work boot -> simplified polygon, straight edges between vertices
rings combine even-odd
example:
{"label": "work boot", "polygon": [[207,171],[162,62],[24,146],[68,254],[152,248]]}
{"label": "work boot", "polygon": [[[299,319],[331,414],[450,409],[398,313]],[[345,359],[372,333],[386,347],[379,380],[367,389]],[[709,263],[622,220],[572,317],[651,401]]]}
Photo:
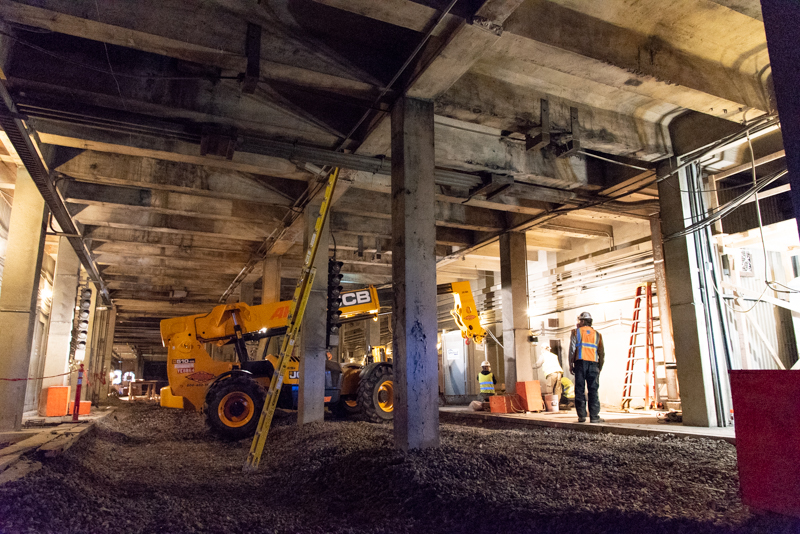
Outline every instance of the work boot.
{"label": "work boot", "polygon": [[594,418],[590,419],[590,422],[593,423],[601,423],[605,422],[605,420],[601,418],[597,417],[599,418]]}
{"label": "work boot", "polygon": [[586,419],[585,417],[579,417],[578,420],[579,423],[585,423]]}

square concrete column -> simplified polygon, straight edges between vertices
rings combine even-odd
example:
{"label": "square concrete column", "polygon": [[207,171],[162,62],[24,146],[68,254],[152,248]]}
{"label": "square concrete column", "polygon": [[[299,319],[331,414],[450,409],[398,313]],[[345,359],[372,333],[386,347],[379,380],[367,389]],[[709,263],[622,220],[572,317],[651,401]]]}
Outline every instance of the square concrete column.
{"label": "square concrete column", "polygon": [[800,226],[800,91],[800,72],[798,68],[800,61],[800,5],[796,0],[761,0],[761,7],[767,40],[772,76],[781,124],[781,128],[791,188],[792,205],[796,223]]}
{"label": "square concrete column", "polygon": [[391,117],[392,155],[392,266],[394,297],[393,330],[394,402],[394,430],[396,447],[403,451],[439,446],[436,272],[435,241],[434,130],[433,103],[401,97],[394,106]]}
{"label": "square concrete column", "polygon": [[[690,235],[665,241],[663,245],[665,270],[674,337],[674,346],[684,425],[707,427],[717,424],[709,346],[703,304],[704,300],[700,286],[699,271],[694,237]],[[691,216],[687,193],[681,192],[688,189],[686,173],[681,171],[658,185],[662,232],[668,235],[685,228],[685,219]],[[668,165],[659,169],[659,175],[666,175],[669,169]]]}
{"label": "square concrete column", "polygon": [[377,321],[371,319],[367,320],[365,326],[365,338],[367,348],[374,346],[380,345],[380,319],[379,316]]}
{"label": "square concrete column", "polygon": [[[281,256],[271,255],[265,258],[263,265],[262,283],[261,304],[280,302],[281,274]],[[259,342],[257,359],[260,359],[266,347],[267,340],[262,338]],[[277,352],[279,349],[273,349],[272,352]],[[275,346],[275,341],[272,345]]]}
{"label": "square concrete column", "polygon": [[109,375],[111,368],[111,364],[113,356],[113,343],[115,334],[116,316],[116,308],[112,306],[106,310],[107,316],[107,322],[104,337],[104,342],[102,350],[102,363],[100,372],[103,376],[105,384],[98,384],[98,396],[101,401],[106,399],[110,390],[110,384]]}
{"label": "square concrete column", "polygon": [[246,303],[248,306],[252,306],[254,302],[254,284],[251,282],[243,282],[240,286],[240,302]]}
{"label": "square concrete column", "polygon": [[530,345],[527,340],[529,332],[527,276],[527,254],[526,235],[521,232],[512,232],[501,235],[500,240],[501,281],[503,338],[506,391],[514,392],[516,383],[533,380],[533,371],[530,353]]}
{"label": "square concrete column", "polygon": [[[11,215],[2,285],[0,289],[0,378],[23,378],[28,376],[37,310],[37,300],[46,226],[46,209],[44,201],[28,172],[23,168],[18,168],[16,187]],[[0,380],[0,431],[19,430],[21,425],[27,381],[8,382]]]}
{"label": "square concrete column", "polygon": [[[52,376],[67,372],[69,368],[69,357],[78,286],[79,282],[80,260],[66,237],[60,237],[54,277],[52,303],[43,376]],[[69,381],[67,376],[61,376],[42,380],[42,388],[67,385]]]}
{"label": "square concrete column", "polygon": [[[262,281],[262,303],[276,302],[280,301],[281,278],[281,256],[271,255],[264,259]],[[319,251],[325,256],[327,261],[327,251]]]}
{"label": "square concrete column", "polygon": [[[303,424],[324,421],[325,364],[326,358],[326,323],[329,222],[329,217],[317,238],[319,242],[318,249],[314,264],[316,275],[307,304],[302,324],[300,348],[300,378],[298,408],[298,424]],[[303,249],[307,250],[318,217],[320,205],[316,203],[308,206],[305,213],[306,230]]]}

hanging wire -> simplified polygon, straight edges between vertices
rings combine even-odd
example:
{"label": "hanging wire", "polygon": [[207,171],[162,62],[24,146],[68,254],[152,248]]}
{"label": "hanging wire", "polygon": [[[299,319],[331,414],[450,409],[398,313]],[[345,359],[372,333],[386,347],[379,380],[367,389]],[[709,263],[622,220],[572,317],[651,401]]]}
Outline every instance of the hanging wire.
{"label": "hanging wire", "polygon": [[[774,291],[784,293],[800,293],[800,291],[796,290],[776,281],[771,281],[769,275],[769,259],[767,253],[763,225],[759,201],[757,192],[755,192],[755,200],[756,210],[761,240],[762,249],[764,257],[764,266],[765,276],[764,278],[766,286]],[[755,157],[751,139],[748,133],[747,140],[751,156],[751,169],[753,182],[755,183],[756,179]],[[786,288],[782,290],[773,287],[773,284]]]}

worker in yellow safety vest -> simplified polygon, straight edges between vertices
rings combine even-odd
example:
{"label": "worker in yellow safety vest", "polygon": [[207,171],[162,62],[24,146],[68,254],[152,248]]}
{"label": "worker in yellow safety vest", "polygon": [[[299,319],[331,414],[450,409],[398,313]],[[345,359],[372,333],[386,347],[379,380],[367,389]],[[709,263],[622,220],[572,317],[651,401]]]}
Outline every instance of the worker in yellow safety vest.
{"label": "worker in yellow safety vest", "polygon": [[482,368],[481,372],[476,376],[479,384],[479,396],[483,401],[490,396],[495,394],[495,386],[497,382],[491,371],[489,360],[486,360],[481,363]]}
{"label": "worker in yellow safety vest", "polygon": [[575,388],[573,383],[570,379],[566,377],[562,377],[561,380],[562,389],[562,393],[560,399],[560,404],[566,409],[568,409],[575,406]]}
{"label": "worker in yellow safety vest", "polygon": [[585,422],[587,409],[586,392],[588,387],[588,402],[590,423],[599,423],[605,421],[600,418],[599,385],[599,375],[604,363],[604,349],[602,335],[592,327],[592,316],[587,312],[582,312],[578,317],[577,328],[572,332],[570,344],[569,359],[570,371],[575,377],[575,405],[578,418],[578,422]]}

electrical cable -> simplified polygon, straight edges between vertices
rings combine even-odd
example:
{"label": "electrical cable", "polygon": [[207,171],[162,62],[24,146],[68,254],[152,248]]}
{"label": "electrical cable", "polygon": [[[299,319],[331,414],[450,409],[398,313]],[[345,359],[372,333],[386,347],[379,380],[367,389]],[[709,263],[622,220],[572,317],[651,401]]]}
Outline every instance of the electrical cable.
{"label": "electrical cable", "polygon": [[[774,291],[784,293],[800,293],[800,292],[776,281],[769,281],[769,259],[767,253],[762,218],[758,196],[758,192],[755,192],[755,200],[756,210],[761,240],[762,249],[764,257],[764,268],[765,274],[764,279],[766,286]],[[747,139],[751,157],[751,168],[753,183],[756,184],[756,178],[755,157],[751,139],[748,132]],[[776,289],[773,284],[785,288],[784,290]]]}
{"label": "electrical cable", "polygon": [[686,236],[707,227],[728,215],[737,209],[751,196],[762,190],[780,178],[787,174],[788,170],[784,169],[761,179],[755,186],[724,205],[713,215],[697,222],[682,230],[664,237],[664,241]]}

